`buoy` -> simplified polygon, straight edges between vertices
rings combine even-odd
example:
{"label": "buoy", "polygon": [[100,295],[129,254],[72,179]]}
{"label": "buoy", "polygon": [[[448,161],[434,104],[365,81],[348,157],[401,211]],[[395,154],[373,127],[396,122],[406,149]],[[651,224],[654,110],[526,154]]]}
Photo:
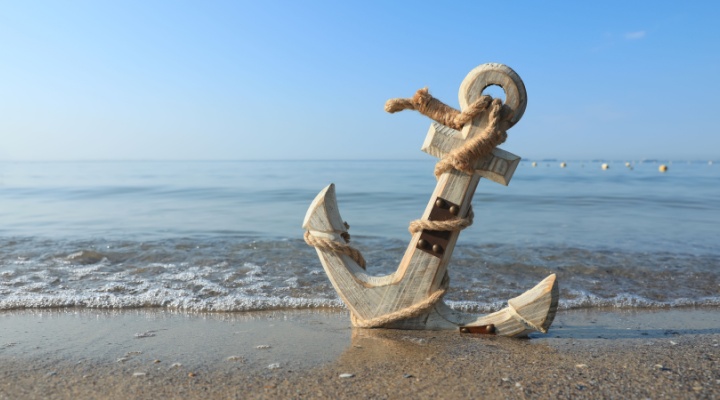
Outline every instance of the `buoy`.
{"label": "buoy", "polygon": [[659,171],[664,173],[665,172],[669,169],[668,168],[666,165],[663,164],[659,166]]}
{"label": "buoy", "polygon": [[607,163],[603,163],[601,167],[604,171],[605,170],[609,169],[609,165]]}
{"label": "buoy", "polygon": [[564,168],[568,165],[564,162],[562,162],[560,165],[561,168]]}
{"label": "buoy", "polygon": [[532,167],[536,167],[537,166],[537,162],[532,162]]}
{"label": "buoy", "polygon": [[630,162],[626,162],[625,165],[626,167],[630,168],[631,167],[631,163]]}

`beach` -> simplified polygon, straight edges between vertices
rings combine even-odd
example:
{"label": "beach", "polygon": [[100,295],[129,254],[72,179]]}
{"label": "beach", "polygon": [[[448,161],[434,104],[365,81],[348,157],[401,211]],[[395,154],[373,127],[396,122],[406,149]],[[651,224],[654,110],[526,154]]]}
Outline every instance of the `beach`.
{"label": "beach", "polygon": [[154,310],[111,311],[75,309],[11,311],[0,314],[0,398],[352,398],[452,398],[463,397],[500,398],[720,398],[720,312],[715,308],[681,308],[666,310],[579,310],[560,312],[548,334],[533,334],[528,340],[463,334],[456,331],[413,331],[352,329],[345,311],[275,311],[244,313],[183,313]]}

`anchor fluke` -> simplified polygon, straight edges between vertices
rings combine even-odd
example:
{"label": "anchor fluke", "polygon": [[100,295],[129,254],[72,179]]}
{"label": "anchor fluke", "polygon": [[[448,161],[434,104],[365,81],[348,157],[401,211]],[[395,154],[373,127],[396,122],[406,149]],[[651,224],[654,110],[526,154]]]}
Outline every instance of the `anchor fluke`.
{"label": "anchor fluke", "polygon": [[476,319],[471,322],[467,322],[474,317],[470,315],[436,307],[444,317],[460,325],[464,328],[481,327],[492,325],[496,334],[504,336],[523,337],[535,331],[546,333],[554,319],[558,304],[559,292],[556,275],[551,274],[533,288],[518,296],[508,301],[508,307],[496,312]]}
{"label": "anchor fluke", "polygon": [[350,236],[347,231],[349,227],[342,219],[337,208],[334,185],[335,184],[331,184],[318,194],[309,209],[304,220],[303,227],[306,231],[304,238],[308,245],[315,247],[319,250],[323,250],[338,254],[343,254],[349,257],[362,269],[366,269],[366,262],[361,254],[358,250],[347,244],[350,240]]}
{"label": "anchor fluke", "polygon": [[340,235],[347,231],[337,208],[335,189],[334,182],[323,189],[315,198],[311,204],[307,212],[302,226],[305,230],[317,232],[321,232],[327,234],[336,234]]}

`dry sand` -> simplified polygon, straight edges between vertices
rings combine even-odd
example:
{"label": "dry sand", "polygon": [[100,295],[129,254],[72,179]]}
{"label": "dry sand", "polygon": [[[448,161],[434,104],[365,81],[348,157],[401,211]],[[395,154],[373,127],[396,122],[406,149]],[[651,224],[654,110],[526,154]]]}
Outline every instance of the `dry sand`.
{"label": "dry sand", "polygon": [[315,311],[283,311],[258,313],[192,314],[144,310],[117,312],[67,309],[0,313],[0,399],[49,398],[430,398],[650,398],[720,398],[720,309],[681,309],[658,311],[579,311],[559,313],[550,333],[523,340],[445,332],[350,329],[346,313]]}

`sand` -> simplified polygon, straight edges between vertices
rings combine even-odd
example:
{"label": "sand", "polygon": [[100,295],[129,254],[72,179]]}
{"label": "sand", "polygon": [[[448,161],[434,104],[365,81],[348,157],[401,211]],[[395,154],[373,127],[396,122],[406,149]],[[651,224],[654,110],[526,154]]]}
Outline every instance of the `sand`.
{"label": "sand", "polygon": [[550,333],[523,340],[445,332],[350,329],[346,313],[323,311],[277,311],[273,312],[196,314],[154,310],[112,312],[96,310],[31,310],[0,313],[0,399],[55,398],[385,398],[639,398],[720,398],[720,309],[639,310],[631,311],[606,310],[559,312]]}

